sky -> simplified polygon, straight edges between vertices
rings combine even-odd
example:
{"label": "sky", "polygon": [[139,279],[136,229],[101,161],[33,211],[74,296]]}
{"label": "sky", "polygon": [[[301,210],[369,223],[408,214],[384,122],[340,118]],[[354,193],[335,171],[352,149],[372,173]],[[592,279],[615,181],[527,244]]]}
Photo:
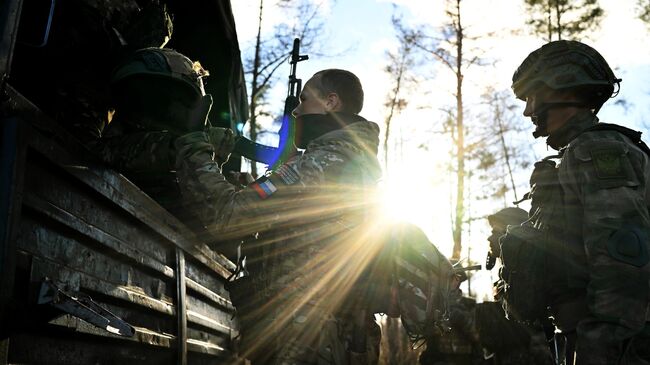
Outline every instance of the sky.
{"label": "sky", "polygon": [[[409,106],[392,121],[389,164],[381,184],[386,199],[386,210],[392,218],[409,221],[421,227],[433,243],[446,255],[452,254],[451,221],[453,177],[446,168],[450,147],[449,138],[437,132],[445,115],[439,109],[454,105],[455,76],[430,59],[415,70],[420,84],[408,94]],[[338,57],[313,57],[299,64],[298,72],[304,83],[313,73],[326,68],[344,68],[356,74],[364,85],[365,101],[361,115],[378,123],[384,132],[384,121],[387,114],[384,104],[391,86],[389,76],[383,71],[388,62],[386,52],[398,48],[391,20],[392,15],[402,15],[407,25],[424,24],[436,28],[445,22],[445,2],[441,0],[337,0],[314,0],[321,4],[321,16],[326,22],[321,47]],[[619,96],[605,105],[598,115],[602,121],[621,124],[644,131],[650,126],[650,46],[650,29],[636,17],[636,0],[600,0],[605,16],[599,27],[586,38],[581,40],[595,48],[604,56],[618,77],[623,79]],[[523,0],[462,0],[461,10],[468,35],[494,34],[469,43],[470,47],[479,49],[492,65],[468,68],[465,76],[464,93],[466,99],[465,112],[469,120],[479,118],[483,111],[480,97],[487,86],[500,90],[509,90],[513,71],[529,53],[544,44],[543,40],[530,34]],[[485,216],[505,206],[515,198],[509,191],[506,201],[472,199],[482,189],[481,182],[474,178],[470,182],[469,217],[473,219],[464,236],[465,251],[461,255],[482,263],[487,250],[488,225]],[[257,30],[259,0],[232,0],[232,4],[241,51],[244,57],[252,51]],[[529,121],[520,116],[514,121],[521,124],[523,131],[508,136],[508,143],[520,144],[529,149],[530,162],[553,153],[541,139],[534,140],[531,135],[533,128]],[[262,27],[264,36],[271,35],[276,24],[294,22],[274,5],[275,0],[265,0],[265,15]],[[476,274],[472,283],[475,296],[488,298],[494,273],[482,271]],[[286,93],[285,78],[289,71],[288,65],[278,71],[280,80],[270,94],[270,101],[277,101],[276,110],[281,110]],[[519,197],[525,192],[531,168],[518,170],[515,174]],[[614,104],[615,100],[626,100],[627,108]],[[524,105],[521,101],[514,113],[520,115]],[[481,128],[480,123],[474,122],[475,128]]]}

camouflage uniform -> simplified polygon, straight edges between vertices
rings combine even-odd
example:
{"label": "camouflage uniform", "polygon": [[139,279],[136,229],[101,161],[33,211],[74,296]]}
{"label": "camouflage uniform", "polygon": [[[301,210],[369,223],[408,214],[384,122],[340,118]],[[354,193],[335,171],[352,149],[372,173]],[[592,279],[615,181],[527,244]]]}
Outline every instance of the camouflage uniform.
{"label": "camouflage uniform", "polygon": [[597,123],[597,118],[591,113],[577,115],[563,135],[554,135],[564,140],[557,167],[558,191],[557,198],[537,205],[533,223],[548,233],[550,244],[557,250],[555,255],[556,273],[564,273],[563,277],[556,277],[549,303],[557,325],[565,332],[577,331],[576,353],[578,363],[599,364],[613,364],[619,361],[632,337],[644,329],[648,304],[648,283],[650,268],[647,263],[648,242],[646,233],[650,225],[647,207],[649,202],[647,182],[650,175],[649,157],[625,136],[617,131],[607,130],[581,132]]}
{"label": "camouflage uniform", "polygon": [[[225,179],[212,157],[215,149],[202,131],[180,136],[174,143],[179,156],[176,161],[177,175],[184,201],[191,205],[205,226],[225,239],[253,235],[258,238],[245,244],[243,253],[246,257],[246,275],[231,285],[231,298],[238,308],[242,326],[242,354],[257,363],[280,364],[348,364],[352,357],[348,350],[353,340],[349,324],[364,310],[363,298],[354,295],[354,284],[373,252],[365,229],[357,229],[366,218],[367,201],[380,174],[380,168],[376,156],[379,130],[376,124],[354,115],[355,120],[344,128],[330,132],[312,141],[302,155],[295,156],[274,171],[259,179],[248,188],[238,191]],[[376,361],[376,327],[368,311],[360,320],[367,321],[365,348],[364,361]]]}
{"label": "camouflage uniform", "polygon": [[[112,101],[115,111],[112,121],[103,133],[102,138],[92,145],[92,150],[101,160],[122,173],[162,206],[179,218],[195,232],[200,234],[204,232],[199,220],[193,213],[193,209],[184,202],[181,196],[174,170],[176,155],[174,141],[181,135],[187,132],[183,125],[186,121],[182,112],[172,113],[170,107],[164,107],[159,104],[171,104],[167,101],[177,98],[202,98],[200,80],[207,72],[186,57],[175,51],[167,49],[145,48],[132,53],[113,71],[111,82]],[[213,130],[223,131],[219,128],[208,128],[206,132],[209,137]]]}
{"label": "camouflage uniform", "polygon": [[[640,358],[635,342],[646,341],[640,336],[645,327],[649,299],[648,230],[650,226],[650,217],[648,213],[650,170],[647,147],[640,141],[640,133],[619,126],[599,124],[595,113],[611,95],[618,81],[604,59],[593,49],[581,43],[572,41],[557,41],[544,46],[530,55],[513,76],[513,87],[519,99],[537,98],[536,89],[543,85],[549,90],[572,90],[576,93],[584,93],[583,101],[541,101],[530,114],[537,127],[535,136],[548,136],[547,143],[559,151],[558,155],[548,157],[537,163],[532,178],[530,221],[520,227],[508,227],[508,234],[501,238],[502,257],[505,265],[503,273],[508,283],[505,293],[507,305],[511,301],[513,311],[509,314],[529,319],[543,315],[548,305],[556,325],[569,339],[567,355],[568,362],[573,356],[571,342],[575,341],[576,364],[643,364],[648,362]],[[581,108],[565,123],[551,132],[547,131],[548,109],[568,107]],[[523,257],[531,261],[517,264],[517,257]],[[513,282],[517,277],[528,278],[528,282]],[[520,254],[515,253],[512,247],[521,247]],[[514,259],[514,269],[508,262]],[[529,306],[516,306],[523,303]]]}

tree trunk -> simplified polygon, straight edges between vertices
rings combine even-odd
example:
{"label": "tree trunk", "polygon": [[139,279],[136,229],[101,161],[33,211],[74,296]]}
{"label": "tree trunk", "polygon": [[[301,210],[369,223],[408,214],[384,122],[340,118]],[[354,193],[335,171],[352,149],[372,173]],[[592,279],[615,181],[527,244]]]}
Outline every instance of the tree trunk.
{"label": "tree trunk", "polygon": [[[257,142],[257,119],[256,121],[257,113],[257,100],[260,89],[258,80],[260,71],[261,32],[263,15],[263,0],[260,0],[258,26],[258,31],[256,39],[254,62],[253,66],[250,107],[250,118],[249,122],[250,132],[250,138],[253,142]],[[255,161],[251,161],[251,173],[256,179],[257,175],[257,167]]]}
{"label": "tree trunk", "polygon": [[547,12],[548,18],[547,26],[548,30],[548,37],[547,42],[551,42],[552,40],[553,33],[552,24],[552,1],[554,0],[548,0]]}
{"label": "tree trunk", "polygon": [[503,123],[501,119],[501,111],[498,104],[499,100],[497,98],[497,103],[495,112],[495,116],[498,122],[500,139],[504,155],[505,160],[509,175],[511,184],[513,190],[515,201],[519,200],[517,193],[510,161],[510,157],[505,140],[504,136],[505,132],[503,127]]}
{"label": "tree trunk", "polygon": [[390,126],[392,119],[394,115],[395,108],[399,100],[399,95],[401,84],[403,74],[407,55],[405,50],[401,56],[396,79],[396,84],[394,89],[393,96],[390,103],[390,110],[385,122],[386,127],[384,143],[384,157],[385,171],[389,170],[388,169],[388,145],[390,133]]}
{"label": "tree trunk", "polygon": [[462,69],[463,63],[463,29],[461,21],[460,4],[461,0],[456,0],[456,30],[457,36],[456,53],[456,65],[457,87],[456,95],[457,107],[456,124],[457,138],[456,142],[457,156],[457,181],[456,204],[453,234],[454,245],[452,256],[453,259],[459,259],[462,251],[462,233],[465,209],[464,210],[465,169],[465,156],[464,133],[463,108],[463,97],[462,93],[463,73]]}
{"label": "tree trunk", "polygon": [[563,12],[560,8],[560,2],[559,0],[555,0],[556,19],[558,40],[562,40],[562,29],[561,16]]}

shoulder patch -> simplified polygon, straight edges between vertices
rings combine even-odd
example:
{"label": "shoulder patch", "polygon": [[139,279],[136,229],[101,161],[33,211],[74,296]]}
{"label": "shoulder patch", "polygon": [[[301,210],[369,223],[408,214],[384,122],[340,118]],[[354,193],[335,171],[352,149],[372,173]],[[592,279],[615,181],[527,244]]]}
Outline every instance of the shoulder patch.
{"label": "shoulder patch", "polygon": [[604,179],[619,178],[625,178],[626,174],[624,168],[622,159],[624,152],[620,148],[612,147],[606,148],[599,148],[591,150],[590,152],[598,178]]}
{"label": "shoulder patch", "polygon": [[272,183],[272,181],[265,176],[263,176],[251,184],[250,187],[253,188],[261,199],[265,199],[267,198],[277,191],[277,187]]}
{"label": "shoulder patch", "polygon": [[278,176],[284,184],[288,185],[292,185],[300,181],[300,176],[294,167],[288,164],[284,164],[271,173],[274,176]]}

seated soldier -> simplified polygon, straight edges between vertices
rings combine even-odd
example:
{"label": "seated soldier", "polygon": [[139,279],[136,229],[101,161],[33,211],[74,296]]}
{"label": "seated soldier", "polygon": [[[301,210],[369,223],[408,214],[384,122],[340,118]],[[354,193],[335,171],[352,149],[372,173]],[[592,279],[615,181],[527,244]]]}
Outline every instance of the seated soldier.
{"label": "seated soldier", "polygon": [[[188,132],[186,125],[192,108],[197,108],[194,118],[201,118],[198,124],[205,124],[207,114],[211,106],[211,97],[203,94],[202,78],[209,74],[199,63],[193,62],[178,52],[169,49],[147,48],[136,51],[121,63],[113,72],[111,79],[111,103],[114,110],[112,121],[97,144],[94,149],[101,159],[122,173],[161,205],[179,218],[195,232],[202,232],[202,226],[193,214],[193,210],[185,204],[181,196],[174,170],[175,151],[174,142],[177,137]],[[207,128],[208,134],[231,132],[220,128]],[[223,162],[227,157],[216,155]]]}

